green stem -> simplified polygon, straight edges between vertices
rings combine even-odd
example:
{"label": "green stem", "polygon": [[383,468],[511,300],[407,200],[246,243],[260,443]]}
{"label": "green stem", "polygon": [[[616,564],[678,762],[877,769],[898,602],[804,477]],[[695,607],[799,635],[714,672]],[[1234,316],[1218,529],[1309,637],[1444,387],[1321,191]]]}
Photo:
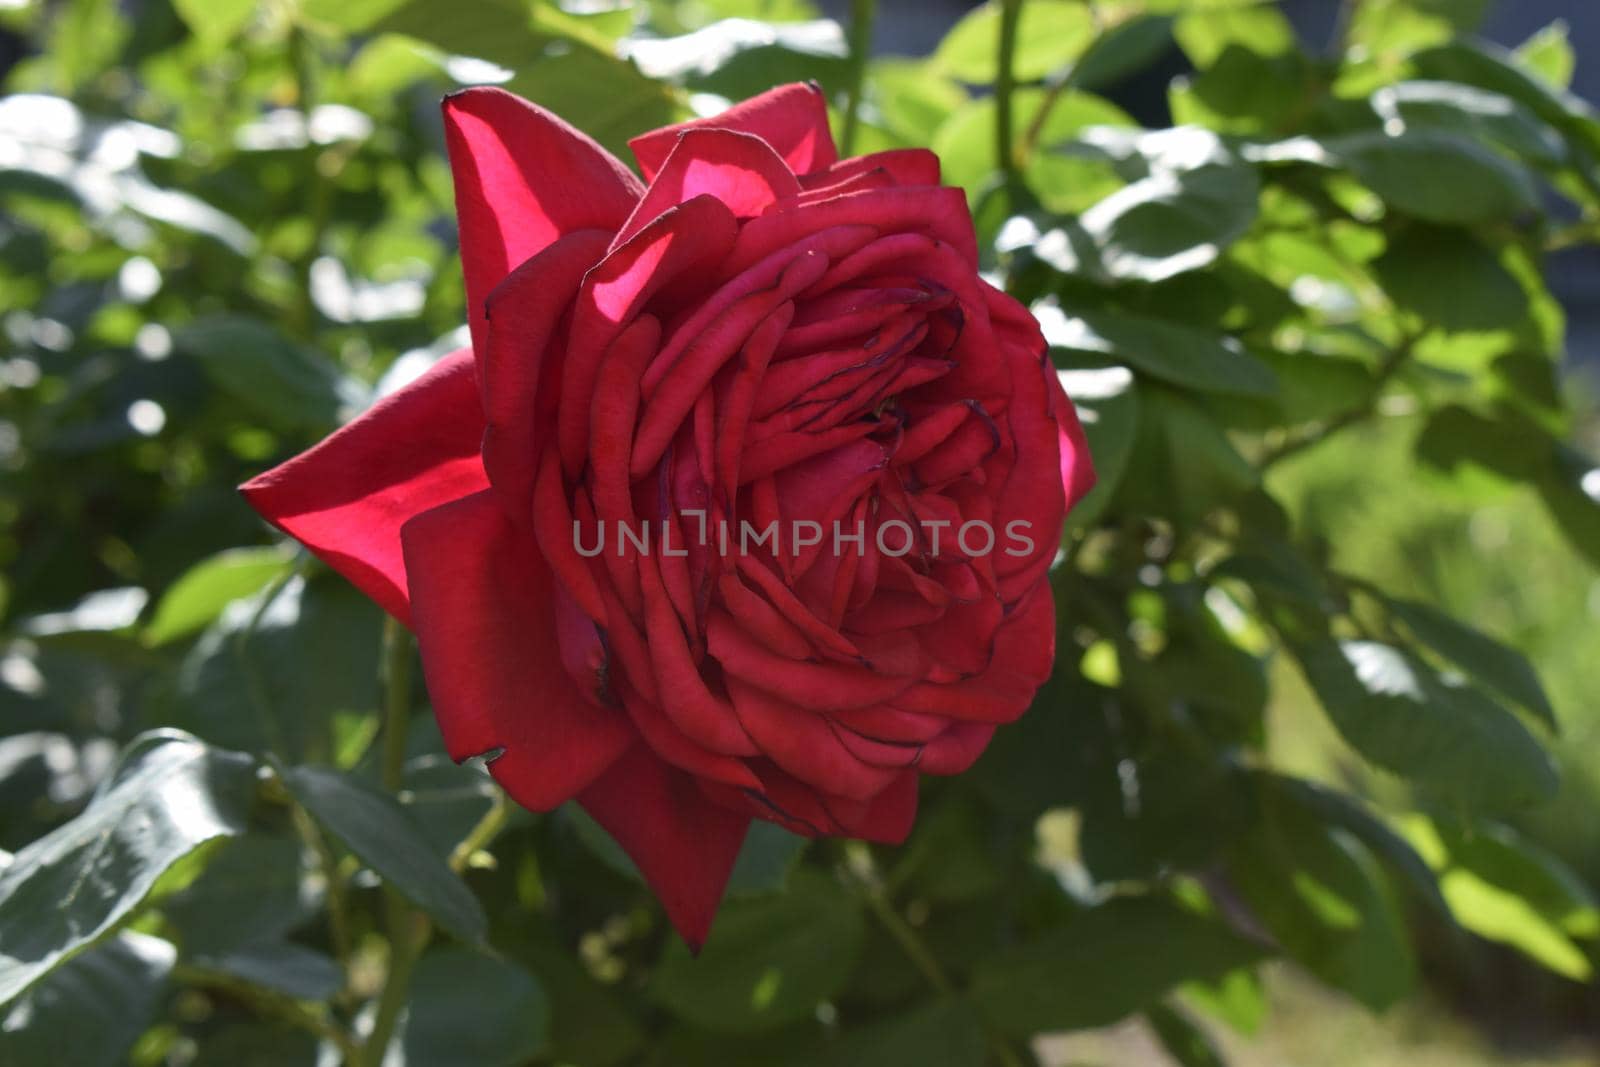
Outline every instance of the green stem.
{"label": "green stem", "polygon": [[[895,907],[877,873],[870,848],[864,841],[843,842],[843,866],[868,907],[889,935],[935,991],[944,997],[954,998],[960,996],[957,987],[927,945]],[[1023,1061],[1002,1036],[985,1025],[986,1037],[995,1060],[1005,1067],[1024,1067]]]}
{"label": "green stem", "polygon": [[382,674],[384,723],[383,727],[382,780],[385,790],[398,793],[403,782],[410,716],[410,678],[412,651],[410,635],[396,619],[387,617],[384,625]]}
{"label": "green stem", "polygon": [[1014,154],[1020,164],[1025,164],[1035,152],[1047,122],[1053,110],[1067,92],[1075,88],[1086,62],[1106,38],[1107,24],[1098,9],[1091,2],[1089,9],[1093,24],[1094,36],[1081,55],[1051,82],[1027,126]]}
{"label": "green stem", "polygon": [[504,790],[495,787],[491,806],[453,850],[449,858],[449,866],[458,873],[466,869],[473,855],[488,846],[505,826],[511,812],[511,806]]}
{"label": "green stem", "polygon": [[865,74],[871,50],[873,26],[876,14],[876,0],[851,0],[852,20],[849,35],[850,62],[847,98],[842,137],[842,154],[847,157],[853,155],[859,127],[859,112],[864,90]]}
{"label": "green stem", "polygon": [[296,25],[289,34],[288,50],[295,81],[296,101],[307,136],[305,184],[306,201],[309,206],[306,216],[311,223],[312,236],[295,264],[301,282],[289,324],[302,340],[312,341],[317,319],[317,310],[312,296],[311,277],[312,269],[320,250],[332,203],[332,190],[320,163],[323,152],[310,138],[313,114],[318,96],[318,63],[314,43],[303,29]]}
{"label": "green stem", "polygon": [[210,988],[248,1002],[259,1014],[275,1018],[310,1033],[335,1045],[347,1059],[355,1053],[355,1047],[349,1035],[326,1015],[286,995],[260,987],[237,977],[180,964],[173,976],[182,984]]}
{"label": "green stem", "polygon": [[1415,338],[1408,338],[1387,353],[1377,369],[1368,401],[1316,424],[1308,430],[1292,435],[1265,453],[1258,464],[1258,470],[1265,471],[1292,456],[1323,442],[1337,433],[1366,420],[1375,414],[1386,386],[1406,364],[1415,344]]}
{"label": "green stem", "polygon": [[428,919],[391,888],[385,887],[387,934],[390,946],[387,976],[377,1004],[372,1026],[362,1046],[359,1067],[380,1067],[408,998],[410,980],[420,957],[431,936],[432,929]]}
{"label": "green stem", "polygon": [[1009,190],[1016,190],[1021,183],[1014,143],[1013,100],[1016,87],[1014,61],[1023,0],[999,0],[1001,6],[997,60],[995,145],[997,163]]}
{"label": "green stem", "polygon": [[[408,998],[409,985],[416,963],[432,934],[430,921],[391,887],[385,887],[384,897],[389,956],[387,975],[377,1003],[372,1026],[361,1049],[357,1067],[380,1067]],[[410,634],[391,617],[385,621],[382,668],[384,729],[381,775],[385,789],[398,793],[403,781],[410,714],[410,677],[412,649]]]}
{"label": "green stem", "polygon": [[350,932],[345,876],[340,869],[339,859],[316,823],[298,803],[292,803],[291,818],[298,834],[316,856],[326,887],[329,928],[335,955],[345,975],[347,988],[349,984],[350,964],[353,952],[353,939]]}

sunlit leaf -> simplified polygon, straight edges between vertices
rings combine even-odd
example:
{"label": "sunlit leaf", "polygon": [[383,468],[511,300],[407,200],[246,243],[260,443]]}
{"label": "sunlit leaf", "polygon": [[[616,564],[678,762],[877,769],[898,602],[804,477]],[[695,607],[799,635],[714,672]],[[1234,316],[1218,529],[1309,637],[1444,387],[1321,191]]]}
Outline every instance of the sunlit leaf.
{"label": "sunlit leaf", "polygon": [[255,786],[253,761],[241,754],[207,747],[189,735],[169,730],[144,734],[125,750],[118,766],[82,815],[19,851],[0,875],[0,1005],[10,1000],[55,968],[101,939],[140,907],[166,871],[209,842],[242,834]]}

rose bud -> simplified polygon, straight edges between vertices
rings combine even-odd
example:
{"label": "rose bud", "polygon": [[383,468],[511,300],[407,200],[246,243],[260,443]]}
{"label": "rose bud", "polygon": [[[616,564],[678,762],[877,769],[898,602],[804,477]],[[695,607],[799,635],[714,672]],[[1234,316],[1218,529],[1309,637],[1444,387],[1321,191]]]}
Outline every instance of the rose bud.
{"label": "rose bud", "polygon": [[751,818],[769,819],[797,833],[900,843],[914,820],[919,774],[957,774],[977,759],[997,727],[1021,716],[1052,667],[1056,613],[1047,576],[1067,510],[1094,482],[1083,434],[1029,311],[979,278],[975,233],[962,190],[940,186],[937,158],[918,148],[838,160],[820,90],[791,84],[709,118],[649,132],[630,143],[646,181],[554,115],[496,88],[466,89],[443,102],[473,342],[318,445],[242,487],[250,503],[414,630],[444,742],[457,761],[498,751],[488,768],[515,801],[540,812],[575,798],[629,853],[690,945],[704,941]]}

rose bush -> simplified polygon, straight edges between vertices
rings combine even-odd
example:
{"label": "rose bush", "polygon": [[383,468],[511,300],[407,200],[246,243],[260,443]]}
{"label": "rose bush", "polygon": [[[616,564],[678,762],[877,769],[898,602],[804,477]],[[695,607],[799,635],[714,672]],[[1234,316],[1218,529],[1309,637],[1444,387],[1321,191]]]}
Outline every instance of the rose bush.
{"label": "rose bush", "polygon": [[791,84],[707,119],[651,131],[630,142],[648,184],[560,118],[497,88],[470,89],[445,99],[444,114],[455,183],[472,343],[314,448],[242,487],[252,505],[416,631],[438,723],[455,760],[490,754],[490,770],[517,802],[540,811],[576,797],[635,860],[686,941],[703,942],[751,818],[770,819],[797,833],[900,842],[912,826],[919,775],[964,771],[1000,725],[1021,715],[1052,668],[1056,614],[1047,577],[1066,511],[1094,481],[1083,435],[1029,312],[979,277],[977,247],[964,193],[940,186],[937,157],[919,148],[838,160],[820,89]]}

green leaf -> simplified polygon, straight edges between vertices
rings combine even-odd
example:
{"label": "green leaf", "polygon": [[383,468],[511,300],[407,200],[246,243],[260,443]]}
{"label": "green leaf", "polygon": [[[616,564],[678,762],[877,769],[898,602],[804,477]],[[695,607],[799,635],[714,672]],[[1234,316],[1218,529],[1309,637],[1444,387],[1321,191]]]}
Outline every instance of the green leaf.
{"label": "green leaf", "polygon": [[176,952],[167,941],[126,931],[67,962],[0,1015],[0,1062],[18,1066],[56,1064],[66,1067],[123,1067],[135,1040],[153,1020],[164,999]]}
{"label": "green leaf", "polygon": [[1434,825],[1417,818],[1407,828],[1422,849],[1434,854],[1446,897],[1461,924],[1484,937],[1514,946],[1554,971],[1580,982],[1592,977],[1592,964],[1574,939],[1593,941],[1600,937],[1600,900],[1581,878],[1555,856],[1507,826],[1494,823],[1466,826],[1443,822]]}
{"label": "green leaf", "polygon": [[1176,1008],[1159,1004],[1145,1010],[1146,1018],[1165,1050],[1180,1067],[1226,1067],[1226,1062],[1204,1030]]}
{"label": "green leaf", "polygon": [[242,834],[255,789],[254,763],[242,754],[210,748],[181,731],[165,730],[140,735],[123,752],[119,764],[81,815],[19,851],[0,875],[0,1004],[9,1001],[52,970],[109,934],[142,905],[164,874],[209,842]]}
{"label": "green leaf", "polygon": [[799,858],[808,843],[808,839],[792,833],[771,822],[756,820],[751,824],[729,879],[728,893],[778,892],[785,888]]}
{"label": "green leaf", "polygon": [[1377,1011],[1388,1007],[1407,994],[1414,983],[1416,970],[1400,914],[1369,851],[1351,834],[1323,824],[1310,807],[1270,803],[1270,798],[1261,805],[1263,823],[1234,843],[1228,868],[1230,881],[1256,919],[1266,927],[1288,955],[1329,984],[1346,991]]}
{"label": "green leaf", "polygon": [[1171,48],[1173,19],[1164,16],[1146,14],[1126,18],[1101,33],[1079,60],[1073,74],[1073,82],[1082,88],[1095,89],[1112,86],[1156,61]]}
{"label": "green leaf", "polygon": [[1021,948],[1009,950],[979,964],[972,985],[973,1001],[992,1022],[1008,1033],[1026,1037],[1045,1031],[1082,1029],[1106,1025],[1149,1006],[1181,982],[1214,977],[1259,959],[1264,951],[1215,920],[1152,898],[1124,898],[1087,910]]}
{"label": "green leaf", "polygon": [[1428,221],[1446,224],[1476,225],[1503,221],[1538,207],[1538,192],[1527,170],[1478,142],[1448,131],[1423,129],[1392,136],[1375,130],[1328,139],[1323,145],[1364,184],[1398,212]]}
{"label": "green leaf", "polygon": [[1098,370],[1058,371],[1063,387],[1077,411],[1087,438],[1097,477],[1096,485],[1069,514],[1067,521],[1070,530],[1089,530],[1105,512],[1127,468],[1138,433],[1139,401],[1133,375],[1124,367],[1110,367]]}
{"label": "green leaf", "polygon": [[952,797],[932,810],[919,814],[918,825],[901,852],[888,881],[892,889],[910,888],[918,899],[937,901],[979,900],[1002,886],[1003,876],[990,845],[988,828],[975,807]]}
{"label": "green leaf", "polygon": [[291,942],[253,939],[248,943],[222,956],[200,956],[189,962],[196,971],[279,993],[297,1000],[320,1002],[332,998],[343,985],[343,975],[338,965],[325,954]]}
{"label": "green leaf", "polygon": [[1050,347],[1108,357],[1126,364],[1142,375],[1201,392],[1264,395],[1274,392],[1277,382],[1269,369],[1230,338],[1179,323],[1135,316],[1108,310],[1071,307],[1064,313],[1045,305],[1035,309]]}
{"label": "green leaf", "polygon": [[[515,921],[518,925],[538,924],[537,932],[517,945],[516,957],[540,978],[550,1006],[550,1059],[554,1062],[606,1067],[636,1058],[647,1041],[639,1019],[624,1006],[611,988],[600,983],[568,948],[564,940],[545,929],[541,921],[524,910]],[[504,947],[502,932],[497,928],[495,942]]]}
{"label": "green leaf", "polygon": [[1231,48],[1261,57],[1276,56],[1293,51],[1297,44],[1294,28],[1285,15],[1274,6],[1235,6],[1220,10],[1208,9],[1182,15],[1176,22],[1173,33],[1180,46],[1193,64],[1201,70],[1211,67]]}
{"label": "green leaf", "polygon": [[303,862],[300,843],[292,838],[252,833],[230,844],[216,856],[194,882],[161,901],[160,911],[177,933],[183,952],[190,957],[222,957],[255,941],[280,939],[313,916],[315,901],[303,886]]}
{"label": "green leaf", "polygon": [[324,432],[337,425],[346,414],[362,407],[367,399],[364,388],[335,369],[332,363],[299,347],[266,322],[235,315],[219,315],[193,322],[173,333],[174,349],[195,360],[215,387],[271,425],[286,430],[310,430]]}
{"label": "green leaf", "polygon": [[1491,144],[1538,165],[1558,166],[1567,159],[1567,146],[1559,134],[1524,105],[1503,94],[1451,82],[1429,81],[1406,81],[1377,90],[1370,99],[1373,109],[1384,122],[1405,129],[1432,129],[1448,131]]}
{"label": "green leaf", "polygon": [[1351,834],[1391,868],[1418,898],[1432,907],[1439,916],[1448,920],[1451,913],[1430,866],[1407,840],[1375,816],[1360,799],[1307,780],[1282,777],[1272,779],[1274,800],[1298,805],[1307,809],[1323,822]]}
{"label": "green leaf", "polygon": [[1386,250],[1371,266],[1390,298],[1399,306],[1444,329],[1454,331],[1482,331],[1515,328],[1526,316],[1530,307],[1523,287],[1489,247],[1461,229],[1421,225],[1404,227],[1390,237]]}
{"label": "green leaf", "polygon": [[1462,466],[1478,468],[1507,480],[1537,482],[1549,472],[1551,461],[1551,442],[1544,434],[1527,432],[1528,428],[1518,417],[1490,418],[1459,405],[1448,405],[1434,411],[1415,443],[1416,456],[1428,466],[1458,474]]}
{"label": "green leaf", "polygon": [[[669,124],[683,117],[678,100],[670,88],[643,75],[631,62],[618,59],[605,50],[562,41],[544,47],[547,55],[536,63],[518,65],[519,72],[504,88],[538,102],[586,132],[614,153],[625,153],[627,139],[647,130]],[[597,84],[608,88],[601,94],[594,91]]]}
{"label": "green leaf", "polygon": [[1565,20],[1557,19],[1537,32],[1515,50],[1513,57],[1517,64],[1537,77],[1553,89],[1564,90],[1569,87],[1575,70],[1576,58],[1569,36],[1569,28]]}
{"label": "green leaf", "polygon": [[1476,680],[1506,698],[1532,711],[1553,731],[1559,729],[1554,710],[1532,666],[1523,654],[1424,603],[1394,598],[1385,598],[1389,609],[1418,640]]}
{"label": "green leaf", "polygon": [[326,573],[309,578],[298,576],[272,590],[264,610],[261,595],[232,603],[189,649],[178,671],[170,704],[162,716],[214,742],[252,751],[272,750],[299,758],[331,759],[330,727],[339,713],[372,709],[376,698],[375,683],[380,643],[381,610],[340,578]]}
{"label": "green leaf", "polygon": [[[1168,92],[1174,122],[1181,125],[1202,125],[1224,134],[1271,136],[1296,126],[1308,95],[1317,91],[1317,73],[1302,53],[1293,50],[1268,54],[1237,44],[1228,44],[1214,61],[1192,80],[1175,80]],[[1194,17],[1207,25],[1216,17],[1211,11]]]}
{"label": "green leaf", "polygon": [[401,1039],[402,1064],[417,1067],[446,1064],[456,1067],[515,1067],[541,1055],[547,1044],[550,1020],[549,1005],[538,980],[525,969],[511,962],[462,947],[432,950],[422,958],[412,979],[408,1011]]}
{"label": "green leaf", "polygon": [[818,1004],[835,994],[846,983],[863,939],[864,919],[859,902],[837,883],[815,872],[797,872],[787,893],[730,900],[723,905],[699,959],[695,959],[678,939],[670,939],[649,986],[653,997],[681,1019],[710,1030],[749,1031],[775,1028],[813,1015]]}
{"label": "green leaf", "polygon": [[737,100],[757,94],[781,83],[813,79],[829,85],[840,83],[848,65],[848,45],[839,23],[826,19],[785,23],[768,23],[739,18],[718,21],[686,35],[662,38],[637,37],[626,40],[623,54],[648,78],[677,83]]}
{"label": "green leaf", "polygon": [[1259,471],[1239,454],[1220,422],[1193,398],[1174,389],[1153,385],[1141,391],[1142,413],[1134,456],[1119,492],[1118,506],[1145,514],[1170,516],[1182,523],[1196,523],[1213,510],[1236,500],[1259,484]]}
{"label": "green leaf", "polygon": [[187,636],[211,623],[229,603],[257,592],[285,570],[291,557],[278,547],[228,549],[194,565],[173,583],[158,601],[153,618],[145,628],[144,639],[149,645],[158,645]]}
{"label": "green leaf", "polygon": [[959,997],[934,1000],[901,1015],[848,1030],[839,1041],[825,1047],[826,1063],[831,1067],[878,1067],[889,1064],[914,1064],[918,1067],[981,1067],[988,1062],[986,1042],[981,1020],[969,1003]]}
{"label": "green leaf", "polygon": [[367,30],[392,12],[404,6],[410,0],[300,0],[299,7],[301,14],[310,20],[327,24],[352,33]]}
{"label": "green leaf", "polygon": [[1600,567],[1600,468],[1582,457],[1563,448],[1557,450],[1554,463],[1537,477],[1537,485],[1544,502],[1574,548],[1585,555],[1593,566]]}
{"label": "green leaf", "polygon": [[1441,678],[1421,662],[1395,648],[1372,641],[1327,641],[1296,649],[1308,680],[1343,737],[1367,759],[1471,809],[1506,809],[1550,798],[1557,789],[1556,770],[1548,755],[1517,718],[1476,689]]}
{"label": "green leaf", "polygon": [[1592,165],[1592,153],[1600,149],[1600,132],[1592,128],[1596,114],[1592,106],[1579,98],[1536,79],[1517,67],[1511,55],[1489,44],[1453,42],[1412,55],[1409,62],[1417,76],[1432,80],[1462,83],[1505,95],[1523,104],[1539,117],[1564,133],[1572,146],[1591,158],[1574,160],[1579,166]]}
{"label": "green leaf", "polygon": [[[1091,205],[1099,196],[1084,200],[1083,190],[1058,187],[1070,177],[1093,193],[1110,194],[1121,184],[1110,170],[1097,162],[1065,157],[1051,150],[1087,128],[1103,126],[1135,126],[1134,120],[1113,103],[1088,92],[1068,90],[1056,98],[1038,132],[1038,148],[1029,159],[1026,172],[1028,182],[1054,210],[1080,210]],[[997,167],[994,131],[997,111],[993,97],[981,97],[952,109],[935,129],[930,146],[940,159],[945,183],[976,190]],[[1013,96],[1014,123],[1019,132],[1030,129],[1048,98],[1044,89],[1021,89]],[[927,135],[919,129],[912,140],[920,143]],[[1106,173],[1097,175],[1096,166]]]}
{"label": "green leaf", "polygon": [[[1074,62],[1095,40],[1094,18],[1087,6],[1072,0],[1033,0],[1023,5],[1012,67],[1019,82],[1035,81]],[[992,84],[996,79],[1001,4],[989,3],[973,9],[956,24],[940,43],[931,60],[935,66],[954,78],[976,85]]]}
{"label": "green leaf", "polygon": [[[465,6],[441,3],[436,0],[405,0],[399,3],[383,3],[378,0],[361,0],[356,6],[367,25],[359,28],[376,33],[399,33],[416,39],[451,55],[468,56],[488,60],[513,70],[519,69],[538,56],[543,43],[534,32],[530,6],[514,0],[482,0]],[[386,9],[374,18],[380,6]]]}
{"label": "green leaf", "polygon": [[1594,976],[1594,967],[1588,956],[1557,926],[1540,914],[1524,899],[1493,884],[1468,870],[1451,870],[1442,875],[1441,884],[1447,900],[1462,926],[1487,939],[1511,946],[1551,971],[1577,982],[1588,983]]}
{"label": "green leaf", "polygon": [[1112,128],[1091,128],[1060,150],[1072,155],[1111,160],[1134,181],[1084,211],[1076,222],[1089,242],[1094,254],[1075,271],[1098,277],[1158,282],[1208,265],[1249,229],[1256,216],[1260,184],[1255,169],[1238,161],[1214,133],[1193,126],[1151,132]]}
{"label": "green leaf", "polygon": [[173,7],[198,37],[207,42],[217,44],[230,40],[251,21],[257,6],[254,0],[173,0]]}
{"label": "green leaf", "polygon": [[282,771],[283,781],[308,813],[397,891],[463,941],[482,942],[488,923],[476,897],[423,838],[403,808],[392,798],[348,776],[324,768],[301,766]]}

